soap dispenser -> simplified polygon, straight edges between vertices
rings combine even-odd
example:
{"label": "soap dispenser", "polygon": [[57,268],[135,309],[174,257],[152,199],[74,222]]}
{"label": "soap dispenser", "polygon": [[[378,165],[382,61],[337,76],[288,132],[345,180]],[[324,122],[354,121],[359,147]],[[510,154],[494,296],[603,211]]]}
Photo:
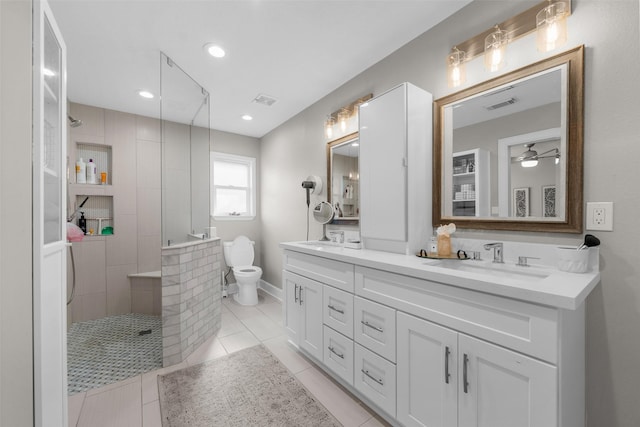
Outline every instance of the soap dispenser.
{"label": "soap dispenser", "polygon": [[81,215],[79,219],[78,220],[78,226],[83,232],[86,235],[87,230],[86,225],[86,219],[84,215],[84,212],[81,212]]}

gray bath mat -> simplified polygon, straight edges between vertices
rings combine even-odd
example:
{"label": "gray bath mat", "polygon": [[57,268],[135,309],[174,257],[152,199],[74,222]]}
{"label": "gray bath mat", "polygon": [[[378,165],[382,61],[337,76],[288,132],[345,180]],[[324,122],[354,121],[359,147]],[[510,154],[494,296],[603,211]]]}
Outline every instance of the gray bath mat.
{"label": "gray bath mat", "polygon": [[341,425],[302,385],[279,361],[274,355],[261,345],[259,345],[213,360],[158,377],[158,382],[162,420],[162,426],[167,427],[198,426],[288,426],[328,427]]}

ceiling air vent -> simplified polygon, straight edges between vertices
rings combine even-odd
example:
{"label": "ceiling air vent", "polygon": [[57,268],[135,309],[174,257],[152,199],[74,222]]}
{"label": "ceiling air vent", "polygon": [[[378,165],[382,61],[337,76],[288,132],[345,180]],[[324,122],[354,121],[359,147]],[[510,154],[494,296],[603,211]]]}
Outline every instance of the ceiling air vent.
{"label": "ceiling air vent", "polygon": [[267,106],[272,106],[277,100],[274,98],[267,95],[261,94],[259,94],[254,98],[252,102],[260,104]]}
{"label": "ceiling air vent", "polygon": [[489,111],[501,108],[510,105],[514,104],[518,101],[514,98],[511,98],[507,100],[490,106],[484,107]]}

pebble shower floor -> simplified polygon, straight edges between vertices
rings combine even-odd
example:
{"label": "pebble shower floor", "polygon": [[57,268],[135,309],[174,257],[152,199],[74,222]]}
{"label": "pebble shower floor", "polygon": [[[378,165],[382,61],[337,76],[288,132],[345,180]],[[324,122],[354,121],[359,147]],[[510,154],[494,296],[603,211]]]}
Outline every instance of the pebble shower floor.
{"label": "pebble shower floor", "polygon": [[67,336],[68,394],[70,395],[126,379],[162,367],[162,333],[160,317],[142,314],[124,314],[91,321],[72,323]]}

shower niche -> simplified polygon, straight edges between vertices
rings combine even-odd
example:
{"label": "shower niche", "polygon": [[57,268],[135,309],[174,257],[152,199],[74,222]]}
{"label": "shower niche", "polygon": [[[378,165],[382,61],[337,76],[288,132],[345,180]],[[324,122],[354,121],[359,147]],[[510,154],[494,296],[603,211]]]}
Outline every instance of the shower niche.
{"label": "shower niche", "polygon": [[[77,185],[111,185],[112,173],[112,147],[108,145],[96,144],[92,143],[76,142],[76,160],[82,158],[85,163],[88,163],[90,159],[93,159],[97,169],[96,184],[78,184],[74,173],[73,180]],[[101,177],[102,172],[105,176],[104,183],[102,182]]]}

